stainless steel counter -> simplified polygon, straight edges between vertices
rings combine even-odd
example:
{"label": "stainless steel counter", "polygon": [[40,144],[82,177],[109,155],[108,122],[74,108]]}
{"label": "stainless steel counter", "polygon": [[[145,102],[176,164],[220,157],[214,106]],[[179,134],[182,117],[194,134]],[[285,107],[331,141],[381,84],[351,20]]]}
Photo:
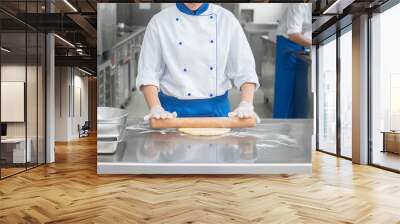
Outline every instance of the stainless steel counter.
{"label": "stainless steel counter", "polygon": [[[296,120],[287,120],[265,119],[254,128],[244,129],[233,129],[231,133],[220,136],[207,137],[186,135],[178,132],[174,129],[153,130],[140,119],[128,120],[128,126],[123,140],[118,143],[117,148],[113,154],[98,154],[98,174],[105,174],[278,174],[311,173],[311,151],[312,119]],[[99,146],[104,148],[105,144],[99,140]]]}

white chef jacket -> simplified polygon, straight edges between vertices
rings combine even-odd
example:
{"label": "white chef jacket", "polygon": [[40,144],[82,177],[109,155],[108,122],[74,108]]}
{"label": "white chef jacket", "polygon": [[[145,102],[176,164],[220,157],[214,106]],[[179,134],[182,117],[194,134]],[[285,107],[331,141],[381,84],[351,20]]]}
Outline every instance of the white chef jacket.
{"label": "white chef jacket", "polygon": [[312,39],[312,3],[291,3],[288,7],[286,11],[283,15],[280,21],[277,31],[277,35],[282,35],[286,37],[291,34],[303,33],[307,38]]}
{"label": "white chef jacket", "polygon": [[259,84],[255,68],[255,60],[248,42],[240,24],[231,12],[217,5],[207,3],[207,9],[199,15],[190,15],[181,11],[177,6],[167,8],[153,16],[147,27],[141,49],[138,68],[138,75],[136,83],[139,90],[142,85],[155,85],[165,94],[180,99],[205,99],[223,95],[231,86],[231,79],[237,88],[246,82],[255,83],[258,89]]}

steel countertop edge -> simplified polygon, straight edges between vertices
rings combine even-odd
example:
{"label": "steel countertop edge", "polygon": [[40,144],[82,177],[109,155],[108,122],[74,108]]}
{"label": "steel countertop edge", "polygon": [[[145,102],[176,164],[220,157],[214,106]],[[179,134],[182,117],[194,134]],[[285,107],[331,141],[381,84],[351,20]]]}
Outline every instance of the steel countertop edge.
{"label": "steel countertop edge", "polygon": [[174,129],[154,130],[149,128],[148,124],[144,123],[142,119],[128,120],[128,127],[123,140],[119,143],[117,151],[111,155],[98,154],[98,174],[105,174],[286,174],[311,173],[312,168],[311,159],[311,137],[313,133],[313,119],[263,119],[255,128],[233,129],[231,133],[221,136],[203,137],[186,135],[178,132]]}

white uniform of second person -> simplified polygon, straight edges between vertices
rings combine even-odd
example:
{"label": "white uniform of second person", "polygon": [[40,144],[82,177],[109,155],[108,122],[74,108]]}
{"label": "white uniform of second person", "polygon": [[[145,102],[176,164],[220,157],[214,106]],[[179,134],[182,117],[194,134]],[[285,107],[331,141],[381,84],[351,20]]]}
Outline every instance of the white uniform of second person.
{"label": "white uniform of second person", "polygon": [[288,39],[288,35],[295,34],[302,34],[306,37],[311,40],[312,38],[312,3],[293,3],[290,4],[281,18],[277,31],[277,35],[281,35],[287,37]]}

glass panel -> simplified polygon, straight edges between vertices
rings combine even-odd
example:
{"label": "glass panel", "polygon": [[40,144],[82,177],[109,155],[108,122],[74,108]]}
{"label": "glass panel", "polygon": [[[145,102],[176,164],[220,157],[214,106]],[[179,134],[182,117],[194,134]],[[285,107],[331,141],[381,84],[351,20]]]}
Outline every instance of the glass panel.
{"label": "glass panel", "polygon": [[45,34],[39,34],[38,37],[39,38],[38,45],[38,164],[42,164],[45,163],[45,61],[46,57],[45,50]]}
{"label": "glass panel", "polygon": [[[44,163],[45,159],[45,76],[44,72],[45,56],[45,36],[25,25],[24,23],[14,19],[5,14],[0,12],[0,20],[1,42],[2,46],[0,63],[1,67],[2,107],[1,105],[2,119],[2,142],[0,150],[0,156],[1,178],[35,166],[39,163]],[[25,12],[30,13],[43,13],[45,10],[45,0],[39,1],[1,1],[0,6],[22,20],[27,19]]]}
{"label": "glass panel", "polygon": [[[30,155],[31,159],[27,164],[28,169],[29,168],[37,166],[38,154],[38,143],[37,139],[38,125],[38,86],[38,65],[38,35],[36,31],[28,29],[27,32],[27,82],[27,91],[26,98],[27,108],[26,106],[27,114],[27,139],[28,147],[27,149],[31,151]],[[27,2],[26,13],[38,13],[38,5],[36,1],[31,2]],[[35,20],[39,17],[35,16],[30,20]],[[34,23],[37,21],[31,21]]]}
{"label": "glass panel", "polygon": [[37,80],[38,66],[37,68],[38,59],[37,55],[38,53],[37,44],[38,39],[36,31],[31,33],[27,33],[28,43],[27,49],[28,47],[27,75],[27,93],[26,97],[27,109],[27,135],[28,151],[30,147],[30,156],[31,158],[27,164],[28,168],[33,167],[37,165],[37,156],[38,158],[37,149],[37,142],[38,122],[37,118],[38,114],[38,110],[37,103],[38,105],[37,97],[38,99],[37,92]]}
{"label": "glass panel", "polygon": [[30,146],[26,144],[26,131],[25,108],[26,74],[26,33],[2,33],[1,35],[1,45],[5,50],[1,50],[1,119],[3,130],[1,144],[2,178],[25,170],[26,160],[30,161],[30,155],[31,151],[26,151],[26,146]]}
{"label": "glass panel", "polygon": [[400,51],[400,46],[398,43],[398,31],[392,28],[398,26],[397,24],[400,19],[400,5],[397,5],[392,8],[382,13],[377,15],[372,18],[372,53],[372,78],[371,82],[372,88],[371,110],[372,131],[372,163],[400,171],[400,107],[399,103],[400,89],[400,64],[398,58],[398,54]]}
{"label": "glass panel", "polygon": [[318,54],[319,59],[318,64],[319,67],[318,72],[318,101],[319,99],[318,106],[318,126],[319,124],[318,133],[318,145],[319,149],[327,152],[336,153],[336,40],[333,40],[319,47]]}
{"label": "glass panel", "polygon": [[340,36],[340,62],[341,66],[340,89],[340,109],[341,131],[341,155],[351,158],[352,156],[352,32],[350,31]]}

